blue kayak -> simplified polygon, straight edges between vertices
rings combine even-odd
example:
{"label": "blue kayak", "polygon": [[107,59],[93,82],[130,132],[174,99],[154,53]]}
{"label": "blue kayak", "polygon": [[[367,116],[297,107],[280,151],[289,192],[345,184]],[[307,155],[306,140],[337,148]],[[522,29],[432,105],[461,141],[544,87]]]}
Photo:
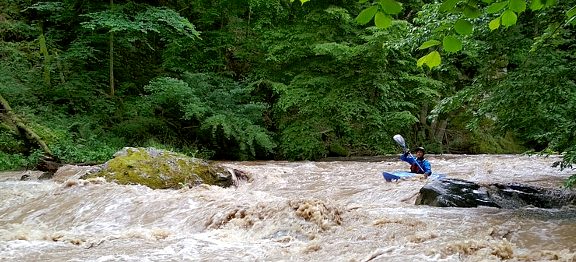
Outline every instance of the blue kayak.
{"label": "blue kayak", "polygon": [[[385,180],[388,182],[404,179],[416,176],[417,175],[421,175],[423,174],[418,174],[405,171],[395,171],[391,172],[383,172],[382,174]],[[427,178],[432,179],[439,179],[445,177],[445,175],[443,174],[431,173],[433,174]]]}

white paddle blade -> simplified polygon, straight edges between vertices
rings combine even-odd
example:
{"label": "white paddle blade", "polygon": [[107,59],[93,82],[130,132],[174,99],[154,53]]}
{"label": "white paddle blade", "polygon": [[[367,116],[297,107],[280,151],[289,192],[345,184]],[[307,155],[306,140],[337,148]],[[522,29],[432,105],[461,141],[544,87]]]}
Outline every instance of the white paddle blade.
{"label": "white paddle blade", "polygon": [[403,148],[404,149],[406,149],[406,144],[404,139],[401,135],[397,134],[398,135],[394,135],[393,138],[397,144]]}

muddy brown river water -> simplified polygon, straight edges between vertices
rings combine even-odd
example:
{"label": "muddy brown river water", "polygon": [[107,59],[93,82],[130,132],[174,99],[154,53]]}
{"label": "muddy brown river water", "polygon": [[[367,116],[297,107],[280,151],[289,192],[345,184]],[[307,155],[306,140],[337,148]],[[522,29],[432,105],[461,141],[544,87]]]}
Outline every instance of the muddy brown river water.
{"label": "muddy brown river water", "polygon": [[[250,162],[221,162],[222,165],[247,171],[254,179],[231,188],[207,186],[178,190],[152,190],[143,186],[124,186],[99,180],[39,181],[19,181],[22,172],[0,172],[0,261],[502,261],[576,261],[576,207],[548,210],[527,207],[517,210],[490,208],[443,208],[413,205],[419,190],[427,181],[421,177],[395,182],[384,182],[381,171],[407,170],[408,166],[393,156],[352,161],[295,162],[264,161]],[[561,170],[551,167],[553,162],[560,160],[560,156],[493,155],[429,155],[433,171],[480,183],[520,183],[545,187],[561,187],[562,183],[574,170]]]}

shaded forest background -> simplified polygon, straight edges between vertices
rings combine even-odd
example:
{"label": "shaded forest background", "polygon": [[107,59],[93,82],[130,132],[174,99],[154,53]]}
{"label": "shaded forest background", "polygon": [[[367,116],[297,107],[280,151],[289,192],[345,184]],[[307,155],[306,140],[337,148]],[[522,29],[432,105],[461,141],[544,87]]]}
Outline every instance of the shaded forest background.
{"label": "shaded forest background", "polygon": [[432,34],[453,24],[459,17],[453,13],[439,11],[441,3],[413,0],[403,2],[402,10],[387,29],[358,24],[355,19],[371,2],[351,0],[313,0],[303,4],[286,0],[216,0],[102,1],[70,0],[47,2],[24,0],[0,0],[0,170],[34,166],[47,150],[64,163],[104,162],[123,146],[151,146],[169,149],[202,158],[236,160],[262,159],[315,160],[329,156],[369,156],[399,152],[391,136],[401,133],[411,145],[424,145],[429,153],[483,153],[564,152],[563,169],[576,161],[576,31],[574,26],[565,22],[566,12],[575,4],[565,0],[535,13],[528,9],[519,16],[516,25],[492,31],[486,25],[492,18],[490,12],[469,21],[474,25],[474,34],[462,36],[463,51],[443,53],[441,65],[432,69],[417,66],[417,58],[427,53],[417,48]]}

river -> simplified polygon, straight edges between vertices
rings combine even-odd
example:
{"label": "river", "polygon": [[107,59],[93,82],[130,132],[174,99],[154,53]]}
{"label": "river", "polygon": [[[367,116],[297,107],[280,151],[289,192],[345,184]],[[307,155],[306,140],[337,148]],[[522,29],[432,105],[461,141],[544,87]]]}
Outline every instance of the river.
{"label": "river", "polygon": [[[122,186],[100,180],[38,181],[19,181],[22,172],[0,172],[0,261],[398,261],[576,261],[576,207],[548,210],[533,208],[509,210],[486,207],[476,208],[443,208],[413,205],[419,190],[427,181],[421,177],[395,182],[384,182],[381,171],[407,170],[408,166],[393,156],[349,161],[293,162],[276,161],[224,162],[220,164],[248,172],[254,179],[230,188],[206,186],[177,190],[152,190],[143,186]],[[494,155],[428,155],[434,171],[452,177],[483,183],[518,183],[546,187],[560,187],[574,170],[560,170],[551,166],[560,156]]]}

